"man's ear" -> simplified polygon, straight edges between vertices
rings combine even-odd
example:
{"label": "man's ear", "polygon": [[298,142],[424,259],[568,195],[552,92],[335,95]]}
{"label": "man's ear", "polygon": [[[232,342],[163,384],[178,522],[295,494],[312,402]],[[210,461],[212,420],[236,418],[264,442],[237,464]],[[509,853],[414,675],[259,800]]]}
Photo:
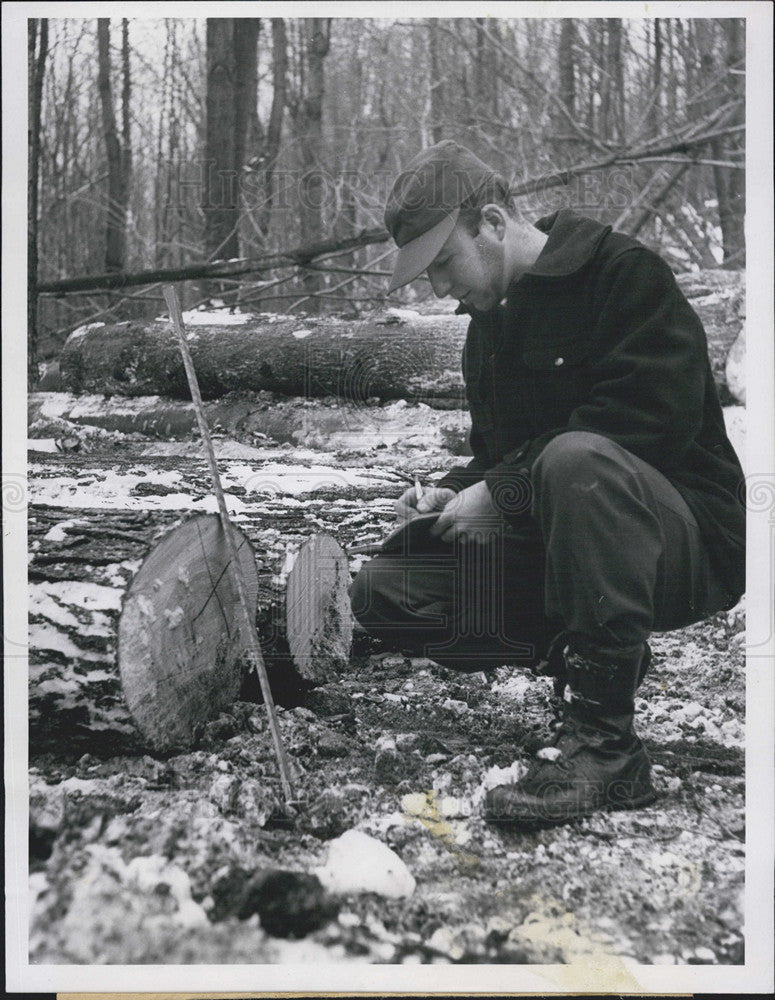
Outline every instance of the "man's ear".
{"label": "man's ear", "polygon": [[480,228],[487,226],[494,232],[498,239],[502,239],[505,234],[507,217],[505,209],[501,206],[495,203],[489,203],[481,208],[480,223]]}

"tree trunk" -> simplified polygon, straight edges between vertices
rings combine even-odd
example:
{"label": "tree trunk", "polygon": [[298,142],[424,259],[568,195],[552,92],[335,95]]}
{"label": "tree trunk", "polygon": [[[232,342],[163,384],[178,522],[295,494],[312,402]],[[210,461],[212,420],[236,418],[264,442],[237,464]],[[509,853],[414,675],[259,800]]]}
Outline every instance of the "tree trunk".
{"label": "tree trunk", "polygon": [[[330,46],[330,19],[306,18],[304,24],[305,48],[303,57],[306,65],[305,89],[296,123],[301,163],[300,205],[299,210],[300,222],[305,238],[316,240],[322,238],[324,230],[323,213],[325,192],[322,167],[323,140],[322,121],[323,100],[325,87],[324,62]],[[303,285],[305,293],[312,296],[323,287],[323,276],[318,273],[308,271],[303,274]],[[319,300],[313,297],[307,305],[308,311],[315,312],[319,307]]]}
{"label": "tree trunk", "polygon": [[662,63],[662,55],[663,47],[661,22],[659,18],[652,20],[654,46],[652,70],[652,93],[648,119],[649,123],[649,133],[654,136],[658,136],[661,124]]}
{"label": "tree trunk", "polygon": [[[255,148],[258,141],[258,68],[257,64],[260,18],[240,18],[234,36],[235,60],[235,169],[240,180],[243,166]],[[243,186],[238,182],[238,189]]]}
{"label": "tree trunk", "polygon": [[559,96],[570,115],[575,115],[575,70],[574,57],[575,21],[571,18],[564,18],[562,22],[560,34],[558,55],[559,77]]}
{"label": "tree trunk", "polygon": [[[745,206],[745,171],[716,165],[712,169],[718,205],[719,224],[721,228],[725,267],[742,267],[745,262],[745,241],[744,228]],[[696,27],[700,69],[700,79],[707,92],[693,105],[703,112],[708,114],[731,96],[740,98],[731,124],[741,124],[744,120],[744,78],[729,72],[727,86],[718,78],[722,63],[718,55],[713,22],[699,21]],[[744,40],[738,21],[732,20],[724,25],[727,69],[741,68],[744,58]],[[710,140],[709,146],[713,159],[719,161],[729,159],[730,143],[724,136]]]}
{"label": "tree trunk", "polygon": [[[37,289],[38,263],[39,169],[40,158],[42,93],[45,63],[48,47],[48,20],[30,18],[28,22],[28,225],[27,248],[27,385],[30,390],[37,383],[39,375],[37,361],[37,310],[38,306]],[[40,26],[40,32],[38,37],[38,22]]]}
{"label": "tree trunk", "polygon": [[[727,193],[724,216],[720,218],[724,243],[724,267],[744,268],[746,261],[745,233],[744,229],[746,206],[746,170],[717,167],[713,169],[726,174]],[[745,117],[745,22],[735,17],[722,21],[727,44],[728,87],[731,95],[739,101],[731,124],[744,124]],[[745,143],[726,140],[723,157],[728,158],[731,150],[742,151]]]}
{"label": "tree trunk", "polygon": [[274,172],[280,148],[287,89],[287,40],[284,18],[272,18],[272,41],[273,63],[272,69],[273,87],[272,105],[263,148],[261,152],[263,177],[263,204],[259,213],[259,227],[265,239],[269,231],[274,193]]}
{"label": "tree trunk", "polygon": [[438,24],[436,19],[431,18],[427,20],[430,81],[430,106],[431,134],[434,145],[444,139],[444,118],[447,110],[447,106],[440,49]]}
{"label": "tree trunk", "polygon": [[610,119],[608,135],[615,137],[619,143],[624,142],[625,126],[625,103],[622,49],[622,21],[618,18],[607,18],[608,36],[607,70],[609,83],[609,97],[608,108]]}
{"label": "tree trunk", "polygon": [[207,80],[205,164],[202,206],[205,223],[205,252],[208,259],[231,259],[239,256],[237,179],[235,165],[236,160],[235,95],[235,69],[234,18],[208,18],[206,32],[207,58]]}
{"label": "tree trunk", "polygon": [[98,48],[98,88],[100,96],[103,134],[105,143],[108,169],[108,196],[105,257],[105,267],[107,271],[122,271],[125,265],[127,189],[125,185],[123,155],[117,127],[112,94],[110,48],[110,21],[106,18],[99,18],[97,22]]}
{"label": "tree trunk", "polygon": [[127,218],[132,180],[131,109],[131,79],[128,19],[124,18],[122,22],[122,177],[124,192],[124,221],[125,243],[125,258],[129,257],[128,250]]}
{"label": "tree trunk", "polygon": [[[461,353],[465,338],[468,317],[451,315],[417,316],[411,320],[396,321],[392,316],[352,322],[333,318],[325,319],[276,317],[269,321],[248,317],[242,325],[191,327],[189,343],[204,398],[218,398],[231,391],[268,390],[289,396],[318,397],[331,396],[358,403],[368,399],[420,401],[443,409],[462,405]],[[123,324],[76,332],[65,345],[60,360],[63,388],[75,392],[107,392],[128,396],[159,395],[182,399],[190,398],[178,347],[168,322]],[[740,330],[744,283],[740,272],[707,272],[679,275],[677,280],[706,327],[714,375],[721,387],[726,353]]]}

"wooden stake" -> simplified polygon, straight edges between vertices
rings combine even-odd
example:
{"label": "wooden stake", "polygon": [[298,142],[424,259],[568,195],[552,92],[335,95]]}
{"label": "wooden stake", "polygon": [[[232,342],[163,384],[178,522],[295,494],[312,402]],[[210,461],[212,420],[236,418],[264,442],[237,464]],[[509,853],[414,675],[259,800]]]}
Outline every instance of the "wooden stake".
{"label": "wooden stake", "polygon": [[195,369],[186,341],[181,311],[176,289],[171,285],[163,285],[163,292],[180,348],[217,501],[224,533],[230,556],[229,570],[239,597],[240,612],[249,640],[249,652],[255,665],[268,715],[269,723],[279,768],[281,782],[286,803],[290,803],[293,798],[288,766],[281,740],[274,703],[254,619],[250,613],[247,594],[234,538],[212,443],[204,414],[204,410]]}

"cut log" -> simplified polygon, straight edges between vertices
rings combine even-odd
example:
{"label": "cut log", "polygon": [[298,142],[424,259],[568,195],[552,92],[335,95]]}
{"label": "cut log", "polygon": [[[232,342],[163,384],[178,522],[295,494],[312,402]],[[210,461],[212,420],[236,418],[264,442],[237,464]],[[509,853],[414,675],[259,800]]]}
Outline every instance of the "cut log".
{"label": "cut log", "polygon": [[[239,626],[238,595],[229,567],[231,559],[223,527],[218,515],[194,514],[155,543],[133,579],[124,598],[118,629],[118,662],[122,692],[136,725],[153,749],[162,752],[190,748],[207,719],[235,702],[242,686],[249,638]],[[254,616],[259,583],[252,544],[237,526],[233,526],[240,565],[251,612]]]}
{"label": "cut log", "polygon": [[[149,749],[149,741],[136,726],[122,688],[117,653],[120,610],[133,579],[165,531],[180,523],[183,512],[200,509],[209,497],[210,484],[203,461],[178,456],[146,458],[112,453],[108,456],[88,453],[31,455],[30,502],[28,514],[29,644],[29,704],[31,745],[36,752],[120,753]],[[282,492],[283,483],[275,465],[266,491],[247,495],[244,487],[231,486],[227,500],[255,552],[258,571],[257,627],[275,701],[287,705],[299,704],[309,683],[295,667],[288,645],[285,621],[286,578],[300,545],[320,530],[336,533],[344,545],[364,535],[381,538],[392,518],[392,498],[401,490],[400,480],[373,478],[373,485],[353,487],[313,473],[304,502]],[[257,681],[248,674],[239,698],[260,701]],[[243,465],[224,466],[225,481],[238,470],[261,485],[262,476]],[[295,494],[302,469],[291,466],[287,477]]]}
{"label": "cut log", "polygon": [[[188,340],[204,399],[214,399],[234,390],[267,390],[291,396],[318,397],[330,396],[357,403],[367,399],[419,401],[446,408],[462,405],[463,393],[460,359],[469,318],[452,314],[424,315],[403,310],[353,321],[328,317],[238,316],[239,322],[189,326]],[[62,388],[70,391],[188,398],[187,381],[170,323],[159,321],[86,326],[70,335],[60,358]],[[726,403],[724,366],[727,354],[744,321],[744,273],[714,270],[678,276],[678,282],[705,325],[714,376]]]}
{"label": "cut log", "polygon": [[[204,399],[214,399],[234,390],[267,390],[291,396],[317,397],[332,396],[357,403],[369,399],[456,400],[459,406],[463,398],[460,359],[468,318],[451,315],[417,316],[413,319],[383,318],[359,321],[326,318],[267,316],[247,317],[241,325],[197,325],[190,328],[187,338]],[[190,398],[181,358],[170,323],[162,321],[146,323],[133,322],[102,327],[93,326],[73,333],[63,348],[60,363],[63,389],[75,392],[103,392],[129,395],[164,395],[183,399]]]}
{"label": "cut log", "polygon": [[[30,564],[30,736],[36,750],[84,744],[88,749],[113,752],[139,748],[165,751],[190,746],[198,731],[212,714],[237,699],[248,661],[241,658],[241,636],[234,626],[235,598],[226,568],[225,547],[217,515],[201,514],[180,518],[179,514],[79,511],[74,514],[39,508],[31,512],[30,529],[34,552]],[[258,591],[256,561],[250,541],[239,529],[242,565],[253,601]]]}
{"label": "cut log", "polygon": [[289,647],[296,668],[302,677],[309,681],[324,682],[340,674],[348,665],[353,634],[352,617],[348,593],[350,574],[347,554],[329,534],[317,534],[303,544],[288,576],[286,596],[286,628]]}

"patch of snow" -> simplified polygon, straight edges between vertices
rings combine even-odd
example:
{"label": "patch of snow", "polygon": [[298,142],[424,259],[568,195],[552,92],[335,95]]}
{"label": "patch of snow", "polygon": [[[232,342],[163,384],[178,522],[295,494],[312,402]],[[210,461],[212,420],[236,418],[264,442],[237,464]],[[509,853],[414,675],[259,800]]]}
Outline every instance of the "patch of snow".
{"label": "patch of snow", "polygon": [[120,610],[121,602],[121,592],[113,588],[89,582],[71,581],[45,581],[30,586],[50,595],[61,604],[80,607],[85,609]]}
{"label": "patch of snow", "polygon": [[249,492],[266,493],[295,496],[324,488],[333,489],[345,489],[356,486],[370,486],[388,481],[386,478],[376,479],[374,475],[367,475],[355,469],[338,469],[332,466],[316,465],[306,466],[271,463],[258,468],[245,465],[233,465],[228,468],[227,476],[230,483],[241,486]]}
{"label": "patch of snow", "polygon": [[68,636],[52,627],[36,623],[32,623],[29,629],[29,646],[37,650],[44,650],[61,652],[64,656],[80,660],[95,662],[105,662],[110,658],[105,654],[79,648]]}
{"label": "patch of snow", "polygon": [[42,438],[38,439],[32,438],[28,438],[27,445],[28,452],[33,452],[56,453],[58,450],[55,439],[51,438]]}
{"label": "patch of snow", "polygon": [[324,866],[315,872],[326,889],[334,893],[372,892],[387,898],[404,898],[412,895],[416,886],[415,880],[408,868],[395,852],[380,841],[358,830],[347,831],[330,844],[328,857]]}
{"label": "patch of snow", "polygon": [[52,541],[63,541],[66,537],[66,533],[64,529],[75,525],[74,521],[69,520],[67,521],[63,521],[49,529],[49,530],[44,537],[45,540]]}
{"label": "patch of snow", "polygon": [[418,311],[411,309],[392,307],[386,310],[386,316],[395,317],[402,320],[420,320],[420,314]]}
{"label": "patch of snow", "polygon": [[65,627],[80,628],[80,622],[71,612],[64,608],[51,596],[43,591],[41,585],[30,584],[28,610],[31,615],[39,615],[58,625]]}
{"label": "patch of snow", "polygon": [[310,335],[311,335],[313,331],[308,329],[300,329],[292,332],[292,336],[297,339],[304,339]]}
{"label": "patch of snow", "polygon": [[[190,326],[197,326],[216,325],[220,326],[243,325],[253,319],[253,314],[232,312],[227,308],[215,309],[191,310],[182,313],[182,318],[185,325]],[[156,322],[170,322],[169,317],[165,315],[156,318]]]}
{"label": "patch of snow", "polygon": [[516,700],[523,700],[528,691],[535,685],[535,678],[520,671],[509,676],[503,680],[495,682],[491,689],[492,692],[506,698],[512,698]]}
{"label": "patch of snow", "polygon": [[485,792],[490,789],[503,785],[514,784],[521,778],[527,769],[524,763],[520,761],[515,761],[507,767],[492,766],[483,774],[480,791]]}
{"label": "patch of snow", "polygon": [[742,406],[730,406],[722,408],[727,434],[738,456],[743,467],[743,471],[747,473],[746,460],[746,408]]}
{"label": "patch of snow", "polygon": [[70,334],[67,341],[78,339],[90,331],[101,328],[105,326],[105,322],[93,322],[79,327]]}

